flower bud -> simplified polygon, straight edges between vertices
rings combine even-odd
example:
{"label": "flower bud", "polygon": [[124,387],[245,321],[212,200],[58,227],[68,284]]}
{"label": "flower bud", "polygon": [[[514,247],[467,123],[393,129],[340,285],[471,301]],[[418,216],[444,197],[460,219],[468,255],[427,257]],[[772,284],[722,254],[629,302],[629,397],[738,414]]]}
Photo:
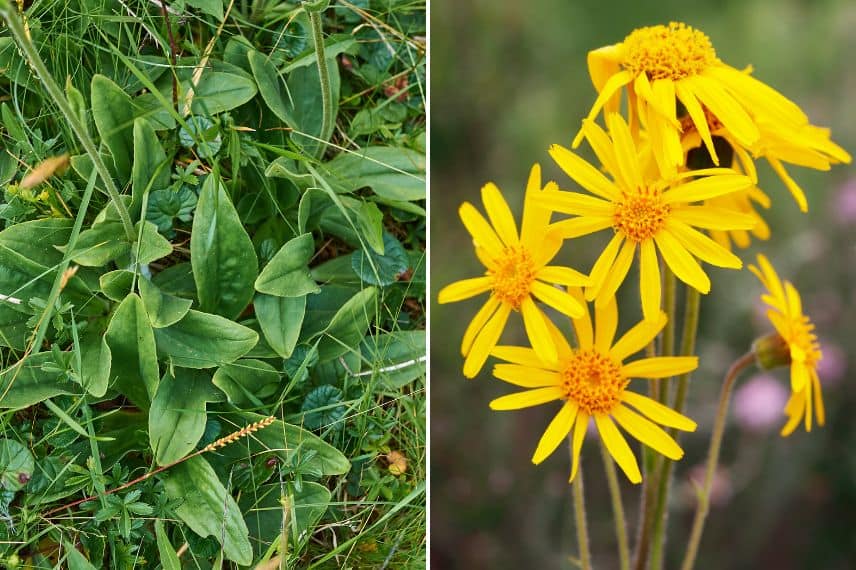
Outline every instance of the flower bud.
{"label": "flower bud", "polygon": [[777,367],[788,366],[791,364],[791,354],[789,345],[783,337],[777,333],[773,333],[759,338],[753,342],[752,349],[755,356],[758,367],[764,370],[769,370]]}

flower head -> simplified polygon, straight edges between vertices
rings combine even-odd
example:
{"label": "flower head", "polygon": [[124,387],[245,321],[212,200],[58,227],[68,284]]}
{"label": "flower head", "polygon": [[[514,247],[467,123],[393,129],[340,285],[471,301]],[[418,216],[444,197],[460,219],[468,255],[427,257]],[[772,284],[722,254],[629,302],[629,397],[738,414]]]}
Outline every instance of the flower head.
{"label": "flower head", "polygon": [[[656,324],[640,322],[614,343],[618,319],[617,306],[614,298],[595,307],[595,320],[593,324],[587,309],[581,317],[572,319],[579,345],[573,349],[552,322],[550,327],[558,352],[556,360],[545,360],[532,348],[512,346],[497,346],[491,354],[507,362],[495,366],[493,373],[498,379],[526,389],[494,400],[490,405],[493,410],[508,410],[524,408],[555,401],[562,401],[562,407],[546,429],[532,458],[533,463],[539,464],[554,451],[565,437],[572,433],[572,480],[577,472],[581,448],[589,421],[593,417],[598,432],[609,452],[632,482],[641,482],[641,475],[637,461],[618,425],[629,434],[658,452],[673,460],[683,457],[683,450],[658,424],[688,431],[695,431],[695,422],[664,405],[641,394],[628,389],[634,378],[658,379],[689,372],[698,366],[698,357],[656,357],[639,359],[625,364],[625,360],[642,349],[655,338],[666,324],[666,315],[660,311]],[[569,295],[581,302],[583,298],[581,289],[569,289]]]}
{"label": "flower head", "polygon": [[[749,269],[756,275],[768,292],[761,297],[768,307],[767,316],[778,333],[777,339],[790,363],[791,381],[791,395],[785,408],[785,412],[789,419],[780,433],[784,436],[790,435],[803,419],[807,432],[811,430],[813,410],[818,424],[822,426],[825,422],[825,413],[817,367],[822,357],[821,347],[814,332],[814,326],[809,317],[803,314],[800,295],[793,285],[787,281],[782,282],[772,266],[765,256],[758,254],[758,266],[750,265]],[[765,355],[759,354],[759,361]]]}
{"label": "flower head", "polygon": [[487,270],[483,276],[451,283],[439,292],[438,299],[440,303],[456,302],[489,291],[490,297],[472,320],[464,335],[461,350],[465,358],[464,375],[471,378],[478,374],[491,351],[496,345],[512,312],[521,312],[529,340],[537,351],[548,359],[556,357],[556,351],[548,327],[548,320],[535,302],[535,298],[569,316],[580,316],[583,311],[582,305],[550,284],[581,286],[589,283],[586,276],[570,268],[548,265],[561,247],[562,239],[547,233],[551,215],[549,211],[537,203],[535,196],[557,192],[554,183],[542,188],[540,167],[536,164],[531,171],[526,191],[520,233],[508,205],[499,189],[493,183],[482,187],[482,198],[490,223],[467,201],[460,207],[459,214],[466,228],[471,235],[477,256]]}
{"label": "flower head", "polygon": [[[673,23],[635,29],[620,43],[591,51],[588,56],[589,73],[599,94],[588,116],[591,120],[603,109],[612,113],[619,109],[621,91],[626,87],[631,125],[645,124],[651,138],[655,157],[664,177],[671,178],[684,161],[679,136],[686,128],[682,120],[694,126],[718,166],[719,160],[712,136],[718,128],[726,129],[738,146],[766,155],[774,169],[779,170],[780,162],[795,156],[784,152],[776,154],[776,147],[763,142],[772,128],[791,145],[799,145],[805,156],[815,150],[843,161],[850,157],[825,137],[822,130],[809,124],[807,117],[797,105],[764,83],[752,77],[749,71],[741,71],[722,62],[706,34],[685,24]],[[578,147],[583,135],[581,131],[573,143]],[[786,172],[782,178],[792,191]]]}
{"label": "flower head", "polygon": [[569,214],[576,217],[553,224],[554,231],[567,239],[611,228],[615,233],[592,269],[586,298],[601,303],[612,297],[625,278],[638,249],[640,258],[640,284],[643,312],[647,320],[656,319],[660,306],[661,293],[658,251],[678,278],[703,293],[710,292],[710,280],[695,258],[717,266],[737,269],[743,267],[740,259],[695,228],[724,231],[753,229],[757,222],[756,218],[733,210],[695,203],[747,189],[752,186],[752,180],[729,169],[719,168],[705,169],[682,173],[669,180],[647,175],[627,124],[619,114],[607,114],[608,134],[592,121],[585,121],[583,131],[611,179],[568,149],[554,144],[549,153],[563,170],[581,186],[596,196],[562,191],[541,194],[537,200],[554,211]]}

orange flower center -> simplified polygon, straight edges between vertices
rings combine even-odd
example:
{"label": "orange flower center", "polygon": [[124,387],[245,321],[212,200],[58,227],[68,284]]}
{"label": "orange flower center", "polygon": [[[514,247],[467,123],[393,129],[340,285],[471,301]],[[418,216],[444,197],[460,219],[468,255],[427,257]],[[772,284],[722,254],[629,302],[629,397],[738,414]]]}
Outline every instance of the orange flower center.
{"label": "orange flower center", "polygon": [[529,252],[524,247],[510,247],[505,249],[503,253],[495,262],[495,268],[487,273],[493,276],[493,294],[501,301],[510,305],[514,310],[518,310],[525,299],[530,295],[533,282],[535,281],[536,270],[534,262]]}
{"label": "orange flower center", "polygon": [[715,51],[709,39],[705,34],[682,23],[671,22],[668,26],[660,25],[636,29],[623,40],[623,51],[622,66],[635,75],[645,73],[650,80],[667,79],[675,81],[701,73],[705,69],[718,61]]}
{"label": "orange flower center", "polygon": [[662,200],[661,192],[656,189],[645,188],[633,193],[623,192],[621,201],[617,202],[613,217],[613,228],[629,239],[638,243],[651,238],[663,228],[671,211],[671,207]]}
{"label": "orange flower center", "polygon": [[592,348],[577,351],[566,364],[560,374],[562,382],[561,387],[565,393],[565,398],[576,403],[580,410],[590,415],[595,414],[608,414],[620,403],[621,395],[629,382],[621,372],[621,365],[609,356],[603,354]]}
{"label": "orange flower center", "polygon": [[800,315],[799,320],[791,320],[791,326],[785,339],[789,346],[796,348],[805,355],[804,362],[806,366],[813,368],[822,359],[822,353],[818,339],[814,332],[815,327],[807,315]]}

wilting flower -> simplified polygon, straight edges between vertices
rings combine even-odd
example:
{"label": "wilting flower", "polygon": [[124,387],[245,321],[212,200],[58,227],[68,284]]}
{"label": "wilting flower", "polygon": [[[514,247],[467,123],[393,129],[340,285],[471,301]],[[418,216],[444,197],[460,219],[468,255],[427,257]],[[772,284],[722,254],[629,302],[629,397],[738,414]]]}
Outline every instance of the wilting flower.
{"label": "wilting flower", "polygon": [[781,433],[784,437],[790,435],[803,418],[807,432],[811,430],[813,410],[818,424],[822,426],[826,421],[817,366],[822,357],[821,347],[814,332],[814,326],[808,316],[803,314],[800,294],[789,281],[782,282],[767,258],[758,254],[758,266],[750,265],[749,269],[757,276],[768,292],[761,297],[768,307],[767,316],[779,335],[762,341],[756,350],[760,362],[770,361],[776,365],[778,355],[783,356],[778,361],[790,361],[791,381],[791,394],[784,411],[789,418]]}
{"label": "wilting flower", "polygon": [[[721,62],[706,34],[682,23],[673,23],[635,29],[620,43],[588,52],[588,66],[593,83],[599,94],[588,116],[592,120],[603,108],[608,113],[618,111],[622,88],[627,88],[629,119],[635,130],[640,123],[646,127],[658,165],[666,178],[670,178],[684,162],[680,141],[682,114],[697,129],[715,164],[719,164],[711,124],[726,130],[737,146],[765,155],[793,193],[795,185],[781,166],[781,160],[801,164],[807,157],[849,161],[849,156],[830,141],[828,131],[809,124],[807,117],[797,105],[767,85],[751,76],[749,70],[741,71]],[[576,147],[582,139],[582,131],[573,142]],[[801,156],[793,154],[795,144]]]}
{"label": "wilting flower", "polygon": [[560,249],[563,240],[547,233],[551,213],[536,202],[535,195],[547,195],[557,192],[553,182],[542,189],[540,167],[536,164],[531,171],[525,195],[522,225],[519,233],[513,216],[499,189],[493,183],[482,187],[482,198],[490,223],[467,201],[459,209],[460,216],[473,241],[478,258],[486,268],[484,276],[455,282],[442,289],[437,297],[440,304],[463,300],[490,291],[489,299],[473,318],[464,335],[461,350],[466,359],[463,370],[465,376],[471,378],[478,374],[490,352],[496,345],[512,311],[520,312],[530,341],[535,349],[547,359],[555,358],[556,352],[548,327],[549,320],[535,303],[535,298],[569,316],[580,316],[584,310],[580,302],[566,295],[551,284],[581,286],[589,283],[586,276],[570,268],[548,265]]}
{"label": "wilting flower", "polygon": [[643,313],[647,321],[655,319],[661,305],[661,286],[657,250],[677,277],[702,293],[710,292],[710,281],[695,257],[716,266],[739,269],[743,266],[740,259],[695,228],[724,231],[753,229],[757,219],[736,211],[695,203],[749,188],[752,180],[729,169],[713,168],[681,173],[670,180],[646,176],[628,126],[619,114],[607,114],[608,134],[592,121],[584,122],[583,132],[612,180],[570,150],[555,144],[549,153],[563,170],[579,184],[595,196],[571,192],[542,193],[537,200],[552,210],[576,216],[553,224],[554,231],[568,239],[610,228],[615,233],[592,269],[586,299],[602,302],[613,296],[625,278],[638,248],[640,259],[640,285]]}
{"label": "wilting flower", "polygon": [[[493,410],[509,410],[525,408],[558,400],[563,405],[545,431],[532,458],[533,463],[538,464],[551,454],[568,434],[572,433],[572,480],[577,472],[581,448],[590,418],[594,418],[596,428],[610,454],[633,483],[640,483],[641,475],[635,456],[617,425],[647,446],[673,460],[683,457],[683,450],[658,424],[688,431],[695,431],[695,422],[653,399],[628,389],[632,378],[658,379],[686,373],[698,367],[698,357],[655,357],[639,359],[625,364],[625,360],[649,344],[666,325],[666,315],[660,311],[656,323],[640,322],[621,337],[617,342],[613,342],[618,320],[618,313],[615,298],[595,307],[594,327],[587,308],[581,317],[572,319],[578,342],[578,348],[572,348],[558,329],[551,323],[550,328],[558,350],[557,359],[545,360],[534,349],[517,346],[497,346],[491,354],[507,362],[494,366],[494,377],[527,390],[496,398],[490,405]],[[582,290],[570,289],[570,296],[582,302]]]}

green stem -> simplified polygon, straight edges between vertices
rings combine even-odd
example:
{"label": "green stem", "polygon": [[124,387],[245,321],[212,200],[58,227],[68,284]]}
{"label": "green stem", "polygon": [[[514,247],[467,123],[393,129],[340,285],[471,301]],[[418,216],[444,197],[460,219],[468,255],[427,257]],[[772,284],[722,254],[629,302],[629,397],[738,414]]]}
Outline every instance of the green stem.
{"label": "green stem", "polygon": [[324,42],[321,19],[321,12],[311,9],[307,10],[309,16],[312,30],[313,40],[319,74],[322,98],[322,123],[319,138],[325,142],[322,148],[326,148],[326,143],[332,131],[331,125],[332,117],[332,100],[330,80],[327,65],[324,46]]}
{"label": "green stem", "polygon": [[729,369],[726,375],[722,386],[715,423],[711,437],[704,482],[698,497],[698,504],[684,560],[681,566],[682,570],[692,570],[695,561],[709,508],[711,491],[719,457],[727,416],[731,393],[739,373],[754,362],[755,357],[753,352],[749,352],[734,362]]}
{"label": "green stem", "polygon": [[[646,445],[641,445],[642,451],[644,473],[639,510],[639,519],[634,557],[634,570],[644,570],[647,563],[653,519],[653,509],[655,502],[655,491],[658,487],[657,482],[659,474],[659,455]],[[650,398],[660,400],[660,380],[648,380]],[[653,341],[646,348],[646,356],[651,358],[656,356],[656,347]]]}
{"label": "green stem", "polygon": [[580,568],[583,570],[591,570],[591,558],[589,548],[589,541],[584,500],[583,477],[582,467],[577,473],[572,484],[573,501],[574,505],[575,524],[580,554]]}
{"label": "green stem", "polygon": [[[659,486],[654,516],[654,524],[652,546],[652,570],[658,570],[662,567],[664,552],[665,535],[668,515],[666,508],[669,498],[674,461],[664,458],[659,479]],[[691,356],[695,351],[700,309],[700,294],[694,287],[686,286],[686,303],[682,335],[681,356]],[[683,413],[689,384],[690,372],[679,376],[677,390],[673,407],[676,412]],[[677,437],[677,430],[673,429],[669,430],[671,437]]]}
{"label": "green stem", "polygon": [[626,527],[626,522],[619,484],[616,473],[615,464],[602,441],[600,443],[601,452],[613,509],[616,535],[618,546],[620,565],[620,570],[629,570],[630,566],[629,548]]}
{"label": "green stem", "polygon": [[72,109],[61,89],[54,80],[27,34],[20,19],[14,11],[7,0],[0,0],[0,12],[15,40],[19,48],[72,129],[86,152],[90,157],[96,170],[103,181],[110,199],[114,203],[128,240],[133,243],[135,239],[135,234],[129,213],[121,199],[120,194],[94,143],[83,125]]}

